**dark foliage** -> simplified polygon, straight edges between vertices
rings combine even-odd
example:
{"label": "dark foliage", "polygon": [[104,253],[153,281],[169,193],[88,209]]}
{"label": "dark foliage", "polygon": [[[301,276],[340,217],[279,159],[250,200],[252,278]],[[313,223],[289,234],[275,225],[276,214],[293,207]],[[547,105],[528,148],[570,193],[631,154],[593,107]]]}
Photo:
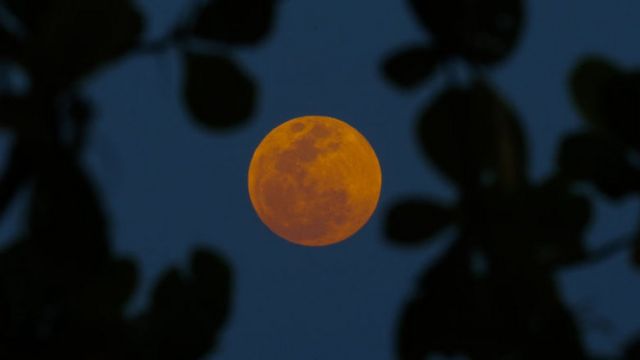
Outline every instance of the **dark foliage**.
{"label": "dark foliage", "polygon": [[522,0],[455,0],[449,1],[427,0],[410,0],[409,2],[420,24],[430,33],[432,41],[429,46],[422,45],[405,48],[385,61],[383,65],[384,73],[389,80],[402,87],[415,87],[430,75],[439,63],[445,63],[453,57],[458,57],[473,65],[495,65],[507,57],[515,49],[525,20]]}
{"label": "dark foliage", "polygon": [[30,86],[25,93],[0,93],[0,129],[12,135],[13,145],[0,178],[0,218],[19,192],[28,189],[29,201],[24,229],[16,240],[0,252],[0,359],[198,359],[216,348],[220,331],[226,322],[230,306],[233,280],[230,268],[222,257],[204,248],[194,249],[188,270],[170,269],[157,281],[149,306],[136,315],[125,316],[125,308],[137,287],[138,269],[134,259],[124,259],[111,252],[108,215],[102,208],[100,195],[80,161],[94,111],[92,104],[81,94],[81,85],[95,72],[127,56],[173,47],[182,51],[185,65],[184,96],[185,105],[199,123],[213,130],[230,128],[245,122],[252,112],[257,93],[250,77],[227,55],[213,54],[192,46],[192,39],[233,44],[253,44],[266,36],[275,8],[274,2],[261,2],[259,8],[235,2],[209,1],[183,24],[179,24],[163,39],[149,43],[142,42],[144,19],[131,0],[2,0],[0,5],[18,24],[17,28],[3,23],[8,16],[0,17],[0,58],[23,68]]}
{"label": "dark foliage", "polygon": [[420,46],[414,46],[401,51],[390,58],[384,63],[383,70],[386,77],[397,86],[401,88],[411,89],[417,86],[431,75],[435,70],[442,54],[435,48]]}
{"label": "dark foliage", "polygon": [[194,31],[195,35],[212,40],[230,44],[242,45],[255,44],[263,39],[272,27],[272,21],[276,6],[276,0],[218,0],[216,1],[208,1],[201,11],[195,23]]}
{"label": "dark foliage", "polygon": [[513,50],[519,37],[523,23],[523,5],[521,0],[457,0],[449,1],[427,0],[409,0],[411,5],[418,19],[434,38],[434,42],[446,52],[463,57],[470,62],[481,64],[493,64],[503,59]]}
{"label": "dark foliage", "polygon": [[[615,199],[640,193],[640,167],[632,159],[640,156],[640,78],[637,71],[622,70],[604,59],[592,56],[581,61],[570,76],[570,89],[578,109],[588,123],[587,131],[567,137],[560,145],[556,172],[537,185],[528,179],[526,140],[520,127],[517,113],[493,87],[484,69],[488,65],[495,66],[509,55],[517,45],[525,15],[523,3],[517,0],[457,1],[408,0],[417,18],[431,36],[431,44],[403,50],[383,62],[383,74],[390,82],[404,89],[414,88],[438,69],[453,67],[452,57],[462,58],[471,81],[462,85],[449,75],[448,82],[418,116],[416,132],[426,159],[459,190],[456,204],[447,204],[421,196],[400,201],[387,212],[386,235],[396,244],[419,244],[436,240],[438,232],[449,226],[457,227],[457,238],[443,256],[425,271],[400,317],[397,338],[397,354],[400,359],[421,360],[436,354],[463,355],[471,359],[588,359],[579,329],[570,310],[565,306],[557,289],[555,272],[563,267],[584,265],[618,250],[616,243],[592,254],[585,249],[585,232],[591,218],[591,201],[577,191],[576,184],[588,182],[605,194]],[[631,250],[633,262],[640,263],[640,228],[623,245]],[[638,341],[632,341],[626,351],[627,359],[638,358]]]}
{"label": "dark foliage", "polygon": [[218,130],[236,126],[246,120],[252,113],[255,96],[255,90],[251,81],[232,61],[225,57],[214,55],[187,54],[184,55],[185,67],[184,98],[188,109],[202,125],[213,130]]}
{"label": "dark foliage", "polygon": [[454,215],[452,211],[446,207],[442,205],[426,199],[412,199],[399,203],[389,211],[386,227],[386,232],[399,244],[418,244],[432,237],[437,233],[452,223]]}

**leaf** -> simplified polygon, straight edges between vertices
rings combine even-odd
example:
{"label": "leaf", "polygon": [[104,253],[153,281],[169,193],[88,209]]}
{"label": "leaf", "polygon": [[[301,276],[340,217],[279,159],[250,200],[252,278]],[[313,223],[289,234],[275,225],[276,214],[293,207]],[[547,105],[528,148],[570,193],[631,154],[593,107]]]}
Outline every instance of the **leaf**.
{"label": "leaf", "polygon": [[434,102],[420,116],[417,132],[426,155],[440,171],[459,186],[464,187],[470,183],[480,181],[481,176],[499,184],[504,188],[514,188],[525,182],[526,174],[526,159],[524,138],[513,110],[487,85],[480,83],[475,83],[472,88],[467,90],[454,88],[449,88],[435,98]]}
{"label": "leaf", "polygon": [[78,302],[71,306],[72,310],[79,315],[79,320],[85,322],[90,321],[103,322],[112,319],[122,318],[125,305],[133,293],[135,289],[137,281],[137,275],[136,264],[130,260],[110,260],[90,285],[81,290],[79,295],[73,301]]}
{"label": "leaf", "polygon": [[589,56],[584,59],[575,67],[570,76],[570,86],[573,99],[582,116],[591,123],[603,125],[606,121],[608,111],[605,99],[606,92],[611,83],[620,73],[613,64],[601,58],[593,56]]}
{"label": "leaf", "polygon": [[640,72],[623,72],[607,61],[599,57],[591,56],[582,60],[576,67],[571,75],[570,82],[573,98],[582,116],[599,130],[603,130],[624,141],[626,145],[640,151]]}
{"label": "leaf", "polygon": [[450,355],[463,355],[472,359],[520,359],[560,358],[583,359],[584,353],[577,327],[555,288],[551,273],[538,273],[533,275],[520,267],[498,270],[490,263],[487,273],[479,274],[472,268],[474,252],[458,240],[436,264],[427,270],[421,281],[419,288],[405,308],[400,323],[398,343],[398,355],[401,360],[421,360],[437,354]]}
{"label": "leaf", "polygon": [[142,19],[129,0],[51,0],[44,2],[33,0],[25,0],[24,4],[16,5],[17,15],[26,22],[27,30],[24,49],[20,56],[21,62],[31,75],[33,82],[57,89],[64,89],[96,70],[107,62],[117,59],[136,45],[142,32]]}
{"label": "leaf", "polygon": [[415,87],[432,75],[436,68],[440,59],[439,51],[433,48],[423,47],[416,46],[404,49],[395,54],[386,60],[383,65],[383,72],[386,78],[395,85],[401,88],[408,89]]}
{"label": "leaf", "polygon": [[187,53],[184,60],[185,68],[185,77],[183,87],[183,93],[187,108],[198,123],[212,130],[225,130],[239,125],[246,121],[252,114],[256,99],[256,91],[250,78],[234,63],[226,57],[203,55]]}
{"label": "leaf", "polygon": [[587,199],[571,192],[567,184],[554,179],[535,187],[526,187],[516,192],[487,191],[483,200],[485,206],[482,214],[475,215],[483,217],[483,229],[487,232],[486,241],[487,250],[496,262],[509,267],[526,266],[535,271],[542,269],[555,269],[561,266],[573,264],[583,259],[585,255],[584,238],[587,226],[591,218],[591,206]]}
{"label": "leaf", "polygon": [[629,159],[629,152],[622,143],[604,134],[589,132],[567,137],[563,140],[558,159],[560,170],[570,178],[576,180],[590,181],[603,193],[612,198],[618,199],[639,189],[640,179],[640,170],[633,167]]}
{"label": "leaf", "polygon": [[426,0],[409,0],[421,24],[433,35],[435,41],[444,48],[465,57],[470,62],[481,64],[494,64],[504,59],[513,51],[520,36],[524,20],[524,12],[522,0],[456,0],[448,1]]}
{"label": "leaf", "polygon": [[640,356],[640,337],[639,337],[635,339],[634,339],[626,345],[626,347],[624,350],[624,355],[622,359],[625,360],[637,360]]}
{"label": "leaf", "polygon": [[[214,332],[212,347],[215,348],[221,326],[226,322],[231,305],[231,301],[232,286],[231,285],[232,275],[229,267],[224,259],[218,255],[202,248],[194,250],[191,260],[191,270],[194,280],[193,284],[196,296],[203,309],[208,310],[200,315],[208,318],[210,322],[209,326],[210,330]],[[215,288],[212,284],[216,284]]]}
{"label": "leaf", "polygon": [[586,197],[571,192],[566,184],[549,181],[536,188],[530,195],[530,200],[521,205],[530,207],[531,213],[525,215],[529,221],[528,232],[535,237],[535,252],[539,262],[552,267],[574,264],[585,257],[585,248],[584,244],[587,227],[591,219],[591,205]]}
{"label": "leaf", "polygon": [[606,95],[607,115],[607,120],[606,124],[607,128],[627,145],[640,153],[640,72],[629,72],[615,78],[607,89]]}
{"label": "leaf", "polygon": [[402,360],[421,360],[434,353],[456,354],[465,353],[469,335],[467,330],[473,321],[473,301],[481,301],[481,294],[476,292],[485,290],[482,284],[476,283],[470,267],[468,251],[458,240],[437,263],[426,271],[415,294],[405,307],[400,319],[397,343],[398,358]]}
{"label": "leaf", "polygon": [[48,340],[53,344],[53,351],[68,354],[77,354],[73,358],[93,358],[98,354],[111,358],[122,358],[129,344],[130,340],[123,308],[135,289],[136,279],[136,271],[134,262],[123,260],[115,260],[111,259],[89,283],[82,287],[78,287],[73,294],[57,300],[60,306],[56,309],[57,316],[52,326],[51,333]]}
{"label": "leaf", "polygon": [[[107,231],[106,220],[97,195],[93,186],[73,155],[62,149],[44,149],[48,152],[38,165],[32,191],[29,221],[30,234],[37,237],[50,237],[83,246],[91,240],[101,243],[106,248]],[[64,245],[59,242],[58,246]]]}
{"label": "leaf", "polygon": [[40,159],[37,167],[33,184],[28,218],[29,244],[38,255],[41,263],[47,270],[42,276],[44,281],[50,281],[61,293],[83,285],[98,273],[109,257],[107,226],[105,216],[97,194],[90,181],[73,156],[64,150],[52,148],[39,150],[47,155]]}
{"label": "leaf", "polygon": [[401,202],[392,207],[386,218],[386,227],[385,231],[388,237],[397,244],[410,245],[418,244],[432,237],[437,233],[452,223],[453,217],[451,210],[441,205],[428,200],[418,199],[409,200]]}
{"label": "leaf", "polygon": [[145,338],[141,350],[149,356],[145,358],[178,358],[193,359],[200,358],[215,347],[220,330],[226,320],[230,302],[231,273],[227,265],[221,257],[202,249],[197,249],[191,259],[191,275],[183,274],[176,269],[171,269],[164,274],[156,286],[153,295],[153,301],[149,311],[142,319],[141,335]]}
{"label": "leaf", "polygon": [[262,40],[269,31],[272,26],[275,8],[275,0],[209,0],[200,12],[194,26],[194,31],[195,35],[208,39],[231,44],[252,45]]}

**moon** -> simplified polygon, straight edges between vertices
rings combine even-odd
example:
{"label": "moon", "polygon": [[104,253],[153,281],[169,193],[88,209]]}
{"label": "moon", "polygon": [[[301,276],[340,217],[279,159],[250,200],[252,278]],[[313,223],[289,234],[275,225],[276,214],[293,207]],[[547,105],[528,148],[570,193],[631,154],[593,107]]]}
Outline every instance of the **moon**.
{"label": "moon", "polygon": [[345,122],[328,116],[303,116],[287,121],[273,129],[262,141],[256,149],[250,163],[248,175],[248,185],[250,200],[259,218],[272,232],[293,243],[306,246],[324,246],[340,242],[350,237],[363,227],[375,211],[379,198],[382,180],[380,164],[374,150],[364,136]]}

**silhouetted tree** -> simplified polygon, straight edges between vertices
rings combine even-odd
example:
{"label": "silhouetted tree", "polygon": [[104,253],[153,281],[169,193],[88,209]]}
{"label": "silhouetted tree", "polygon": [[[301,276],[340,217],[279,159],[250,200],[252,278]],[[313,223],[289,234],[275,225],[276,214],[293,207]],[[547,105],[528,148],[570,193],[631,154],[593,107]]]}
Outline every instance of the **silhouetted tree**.
{"label": "silhouetted tree", "polygon": [[257,44],[269,30],[275,9],[275,0],[213,0],[201,2],[162,39],[146,42],[141,39],[144,26],[143,18],[130,0],[0,0],[0,57],[5,64],[3,77],[17,67],[27,76],[28,88],[20,93],[4,85],[0,97],[0,128],[12,135],[12,146],[5,169],[0,178],[0,219],[21,189],[30,191],[25,227],[19,237],[0,253],[0,359],[64,358],[69,359],[197,359],[216,347],[219,331],[226,321],[231,300],[232,282],[231,270],[223,258],[205,248],[194,249],[188,270],[168,269],[156,283],[149,306],[133,317],[124,316],[124,308],[137,286],[137,268],[135,260],[119,258],[111,250],[108,220],[92,180],[86,173],[80,160],[94,109],[82,93],[82,86],[94,72],[125,57],[173,48],[179,49],[184,67],[183,93],[185,104],[197,123],[212,131],[236,127],[250,117],[257,95],[251,79],[228,53],[216,49]]}
{"label": "silhouetted tree", "polygon": [[[574,182],[588,182],[612,200],[640,195],[640,117],[640,72],[636,70],[623,70],[600,56],[587,56],[578,63],[570,76],[569,84],[573,99],[587,126],[584,131],[570,136],[563,141],[558,158],[561,170]],[[622,249],[630,249],[630,260],[640,267],[640,214],[638,215],[637,230],[621,241],[613,244],[607,253]],[[624,353],[625,359],[640,359],[640,334],[637,339],[630,341]]]}
{"label": "silhouetted tree", "polygon": [[[587,358],[575,321],[560,296],[554,274],[563,266],[584,264],[615,252],[620,244],[616,243],[592,254],[584,249],[584,233],[592,215],[589,198],[576,191],[576,180],[589,180],[612,198],[626,196],[640,188],[640,169],[632,164],[630,152],[640,150],[640,78],[637,73],[626,73],[597,58],[586,59],[571,76],[571,85],[575,100],[584,116],[599,130],[570,136],[561,146],[557,171],[539,184],[528,180],[526,142],[516,113],[504,98],[494,90],[486,71],[507,57],[516,46],[524,21],[524,8],[521,0],[408,0],[419,22],[431,35],[431,43],[409,46],[384,61],[382,69],[387,80],[403,89],[415,88],[440,68],[454,72],[453,67],[461,63],[469,81],[463,82],[448,76],[446,86],[419,115],[415,133],[429,162],[457,187],[458,199],[454,205],[425,197],[402,200],[388,210],[386,233],[393,242],[405,246],[422,244],[447,227],[456,226],[458,235],[452,245],[436,263],[426,269],[400,318],[397,342],[398,358],[405,360],[419,360],[434,354],[461,354],[473,359],[498,359]],[[629,358],[638,358],[639,341],[628,349]],[[640,235],[636,235],[636,244],[640,244]]]}

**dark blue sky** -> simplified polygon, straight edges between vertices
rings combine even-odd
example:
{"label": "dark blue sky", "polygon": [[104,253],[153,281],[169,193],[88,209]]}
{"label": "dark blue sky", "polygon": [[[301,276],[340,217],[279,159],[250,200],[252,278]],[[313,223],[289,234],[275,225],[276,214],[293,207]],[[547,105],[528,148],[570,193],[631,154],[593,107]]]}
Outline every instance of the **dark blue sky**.
{"label": "dark blue sky", "polygon": [[[142,270],[142,285],[131,310],[145,302],[152,281],[168,266],[184,264],[194,246],[203,245],[219,250],[232,263],[235,279],[232,313],[215,359],[355,359],[384,360],[393,358],[396,321],[420,271],[444,249],[454,234],[451,230],[431,245],[415,249],[395,248],[386,242],[381,228],[386,210],[401,197],[418,193],[449,200],[455,199],[454,191],[435,170],[424,162],[412,133],[417,113],[443,84],[440,75],[416,92],[402,93],[383,81],[379,70],[382,59],[401,46],[427,39],[403,1],[282,0],[273,33],[261,46],[233,51],[258,84],[261,96],[257,112],[248,125],[228,134],[211,134],[194,125],[181,105],[181,62],[176,52],[129,58],[94,76],[86,88],[98,111],[86,160],[100,187],[111,218],[115,252],[138,259]],[[383,188],[379,207],[368,225],[351,239],[339,245],[323,248],[304,248],[290,244],[269,232],[252,210],[246,188],[246,172],[254,148],[269,130],[289,118],[307,114],[329,115],[349,122],[366,136],[378,154],[383,172]],[[640,65],[637,27],[640,16],[640,1],[626,0],[610,3],[596,0],[544,1],[527,1],[527,20],[521,43],[513,55],[490,75],[506,98],[516,107],[528,136],[532,176],[538,180],[550,173],[560,137],[582,126],[565,86],[567,75],[580,56],[591,53],[603,54],[625,66]],[[631,268],[624,254],[590,267],[569,269],[559,274],[565,298],[579,321],[590,350],[613,355],[625,340],[640,329],[640,321],[634,318],[640,298],[640,272]],[[589,236],[589,245],[594,246],[629,232],[640,209],[637,199],[608,204],[600,196]],[[140,0],[140,4],[148,17],[148,39],[160,37],[180,15],[186,2],[174,0]]]}

